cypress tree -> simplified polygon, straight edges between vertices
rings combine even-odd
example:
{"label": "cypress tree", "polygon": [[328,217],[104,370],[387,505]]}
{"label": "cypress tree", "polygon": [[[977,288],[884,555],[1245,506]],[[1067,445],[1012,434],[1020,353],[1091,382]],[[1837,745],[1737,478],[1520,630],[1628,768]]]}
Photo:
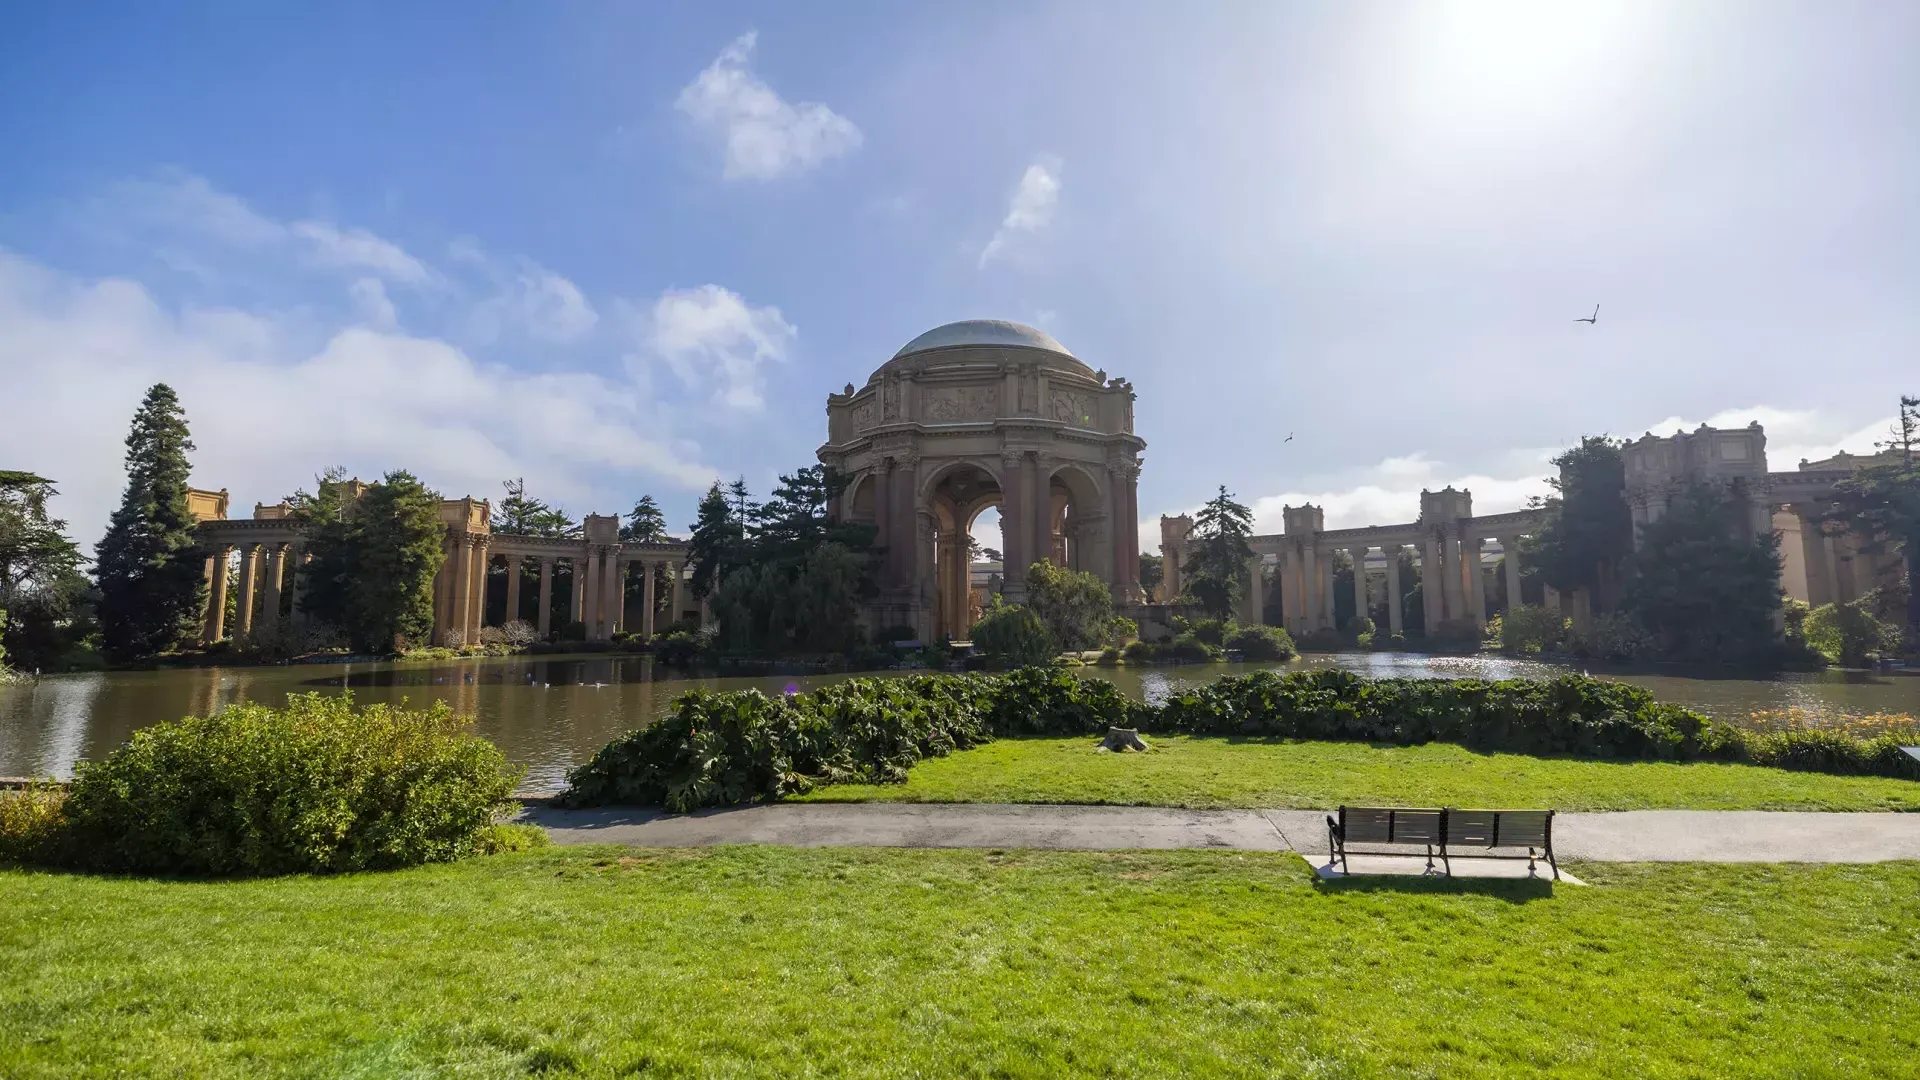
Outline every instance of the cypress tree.
{"label": "cypress tree", "polygon": [[164,384],[155,384],[147,393],[126,440],[128,483],[121,503],[96,551],[96,572],[101,595],[98,610],[103,646],[110,659],[125,660],[155,655],[177,647],[195,632],[206,593],[202,575],[204,553],[198,550],[187,499],[190,441],[188,426],[174,390]]}
{"label": "cypress tree", "polygon": [[445,559],[443,544],[446,528],[439,516],[441,498],[407,471],[389,472],[380,483],[369,486],[352,518],[351,542],[355,550],[356,573],[348,599],[348,629],[358,648],[376,652],[397,649],[403,641],[424,642],[432,632],[434,607],[433,583]]}

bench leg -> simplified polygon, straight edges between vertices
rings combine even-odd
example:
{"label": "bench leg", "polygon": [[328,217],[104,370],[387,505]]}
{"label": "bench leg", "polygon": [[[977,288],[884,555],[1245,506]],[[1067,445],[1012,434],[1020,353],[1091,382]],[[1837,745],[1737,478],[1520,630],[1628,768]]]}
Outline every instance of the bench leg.
{"label": "bench leg", "polygon": [[1546,856],[1552,869],[1553,880],[1558,881],[1560,877],[1557,866],[1557,861],[1550,846],[1546,850]]}

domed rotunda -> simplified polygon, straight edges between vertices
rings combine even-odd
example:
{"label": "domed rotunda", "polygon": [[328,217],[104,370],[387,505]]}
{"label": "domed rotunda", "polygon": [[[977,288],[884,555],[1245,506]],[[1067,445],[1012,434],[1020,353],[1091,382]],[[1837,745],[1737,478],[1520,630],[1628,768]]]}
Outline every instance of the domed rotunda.
{"label": "domed rotunda", "polygon": [[828,440],[818,449],[819,460],[854,477],[833,513],[875,524],[884,554],[879,579],[881,592],[868,611],[871,630],[909,627],[920,641],[967,638],[981,602],[972,587],[967,537],[975,517],[990,507],[1000,508],[1005,558],[1001,592],[1010,602],[1024,600],[1028,566],[1042,560],[1099,575],[1121,605],[1139,604],[1136,486],[1144,442],[1133,433],[1133,389],[1129,383],[1091,368],[1052,336],[1028,325],[996,320],[968,320],[939,326],[915,337],[870,375],[864,386],[828,396]]}

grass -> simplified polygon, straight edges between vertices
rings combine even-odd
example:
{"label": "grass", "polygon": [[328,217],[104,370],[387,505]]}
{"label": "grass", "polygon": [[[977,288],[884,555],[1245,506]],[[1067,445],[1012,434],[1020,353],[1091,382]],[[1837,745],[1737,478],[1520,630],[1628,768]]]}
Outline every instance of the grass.
{"label": "grass", "polygon": [[466,1076],[1485,1077],[1920,1077],[1920,863],[1832,866],[1579,865],[1591,889],[1521,882],[1316,885],[1300,858],[1280,854],[811,850],[738,847],[683,851],[595,848],[523,853],[384,874],[204,883],[0,871],[0,1075],[15,1078],[94,1076]]}
{"label": "grass", "polygon": [[1097,754],[1091,738],[1011,738],[915,765],[903,785],[828,785],[805,797],[817,801],[871,801],[1107,804],[1191,807],[1330,807],[1353,804],[1549,807],[1561,810],[1618,810],[1658,808],[1808,810],[1920,810],[1920,781],[1840,776],[1736,764],[1616,762],[1477,752],[1449,743],[1400,748],[1356,743],[1148,736],[1155,750],[1147,754]]}

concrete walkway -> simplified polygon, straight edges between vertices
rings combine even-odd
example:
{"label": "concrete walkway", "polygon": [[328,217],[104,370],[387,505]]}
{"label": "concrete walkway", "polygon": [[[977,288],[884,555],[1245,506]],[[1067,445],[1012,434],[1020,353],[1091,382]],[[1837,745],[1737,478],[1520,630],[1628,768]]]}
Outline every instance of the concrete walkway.
{"label": "concrete walkway", "polygon": [[[868,804],[786,803],[672,815],[645,809],[560,810],[534,803],[520,820],[544,827],[559,844],[608,843],[642,846],[701,846],[725,844],[931,848],[1040,848],[1069,850],[1204,849],[1291,851],[1324,858],[1328,843],[1324,812],[1292,810],[1186,810],[1165,808],[970,804]],[[1562,860],[1750,862],[1868,862],[1920,858],[1920,814],[1711,811],[1634,811],[1556,814],[1554,825],[1556,855]]]}

